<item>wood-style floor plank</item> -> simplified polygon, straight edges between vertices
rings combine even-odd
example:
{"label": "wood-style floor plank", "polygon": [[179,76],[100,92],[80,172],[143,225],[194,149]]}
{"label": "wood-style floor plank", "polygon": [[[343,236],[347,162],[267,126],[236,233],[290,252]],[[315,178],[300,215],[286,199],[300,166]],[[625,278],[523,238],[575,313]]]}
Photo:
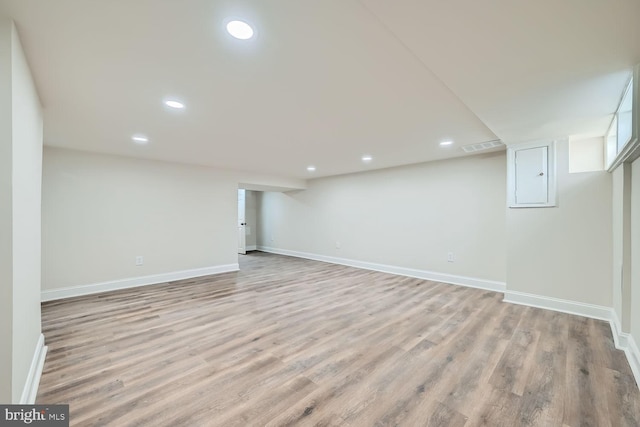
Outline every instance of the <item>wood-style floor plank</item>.
{"label": "wood-style floor plank", "polygon": [[559,426],[640,426],[640,395],[623,352],[616,350],[607,322],[504,303],[498,293],[264,253],[253,253],[240,257],[241,271],[44,303],[43,329],[49,349],[37,399],[38,404],[69,403],[72,426],[381,426]]}

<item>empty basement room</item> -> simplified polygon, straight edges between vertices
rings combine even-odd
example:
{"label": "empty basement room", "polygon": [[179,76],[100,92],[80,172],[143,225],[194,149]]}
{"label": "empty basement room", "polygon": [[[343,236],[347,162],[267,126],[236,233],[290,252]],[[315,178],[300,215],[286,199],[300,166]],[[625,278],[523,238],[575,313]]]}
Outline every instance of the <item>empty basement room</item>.
{"label": "empty basement room", "polygon": [[640,426],[640,145],[640,1],[488,1],[277,0],[89,1],[0,0],[0,425],[118,426],[507,426]]}

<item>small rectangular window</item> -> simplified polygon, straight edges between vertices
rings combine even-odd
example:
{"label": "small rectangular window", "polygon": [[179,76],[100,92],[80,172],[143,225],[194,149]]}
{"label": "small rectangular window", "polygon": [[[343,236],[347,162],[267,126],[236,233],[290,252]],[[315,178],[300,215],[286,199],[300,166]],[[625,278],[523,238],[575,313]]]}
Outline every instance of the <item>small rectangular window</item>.
{"label": "small rectangular window", "polygon": [[611,166],[615,160],[618,152],[617,145],[617,128],[618,130],[617,121],[617,115],[614,115],[612,123],[610,127],[609,131],[606,136],[606,151],[607,167]]}
{"label": "small rectangular window", "polygon": [[622,97],[606,136],[606,162],[608,170],[612,171],[620,164],[628,159],[637,157],[638,153],[638,126],[640,87],[640,63],[635,68],[632,76],[629,82],[625,87]]}
{"label": "small rectangular window", "polygon": [[617,143],[618,153],[622,151],[628,142],[629,143],[632,137],[632,108],[633,104],[632,97],[633,78],[627,87],[627,88],[618,110],[617,115]]}

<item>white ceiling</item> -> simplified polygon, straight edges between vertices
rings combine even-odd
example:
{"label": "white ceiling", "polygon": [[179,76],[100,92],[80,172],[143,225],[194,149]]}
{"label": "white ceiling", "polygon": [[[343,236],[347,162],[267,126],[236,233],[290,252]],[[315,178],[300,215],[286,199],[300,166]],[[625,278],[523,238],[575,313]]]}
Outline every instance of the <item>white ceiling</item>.
{"label": "white ceiling", "polygon": [[[113,154],[215,166],[295,178],[318,177],[465,155],[460,146],[499,138],[508,143],[543,138],[604,135],[633,65],[640,61],[640,1],[636,0],[486,0],[335,0],[315,1],[293,0],[0,0],[0,14],[14,18],[41,97],[45,116],[45,144]],[[249,41],[234,40],[223,28],[229,18],[240,18],[252,24],[258,35]],[[161,102],[169,96],[185,101],[185,111],[169,111]],[[135,133],[145,133],[151,140],[147,146],[134,145],[130,138]],[[370,166],[359,161],[363,153],[375,156]],[[438,145],[443,139],[454,139],[455,145],[443,149]],[[311,175],[305,168],[312,163],[318,170]]]}

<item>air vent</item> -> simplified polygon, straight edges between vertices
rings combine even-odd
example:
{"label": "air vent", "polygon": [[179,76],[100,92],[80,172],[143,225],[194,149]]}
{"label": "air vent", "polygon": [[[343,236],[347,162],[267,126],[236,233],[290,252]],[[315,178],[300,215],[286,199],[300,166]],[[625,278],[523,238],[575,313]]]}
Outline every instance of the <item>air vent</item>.
{"label": "air vent", "polygon": [[490,141],[462,146],[462,149],[467,153],[471,153],[491,149],[505,145],[499,140]]}

